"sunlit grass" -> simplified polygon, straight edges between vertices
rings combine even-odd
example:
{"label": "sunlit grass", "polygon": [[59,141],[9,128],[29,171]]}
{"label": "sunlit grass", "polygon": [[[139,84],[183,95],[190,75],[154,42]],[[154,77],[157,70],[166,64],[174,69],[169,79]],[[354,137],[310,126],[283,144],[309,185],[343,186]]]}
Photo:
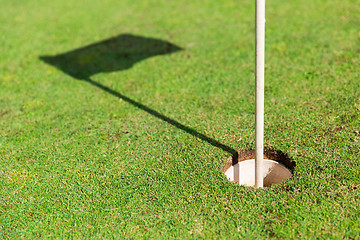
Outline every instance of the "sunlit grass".
{"label": "sunlit grass", "polygon": [[[222,173],[223,161],[231,155],[233,150],[254,148],[254,1],[129,1],[69,1],[2,1],[0,12],[0,185],[0,238],[38,238],[228,238],[357,238],[360,232],[359,156],[360,134],[360,34],[360,2],[351,0],[267,1],[265,117],[265,146],[285,152],[296,161],[295,176],[285,183],[265,189],[240,187],[228,182]],[[85,80],[78,80],[41,60],[40,56],[61,54],[126,33],[166,41],[184,49],[170,54],[151,56],[124,70],[94,74],[91,78],[97,85]]]}

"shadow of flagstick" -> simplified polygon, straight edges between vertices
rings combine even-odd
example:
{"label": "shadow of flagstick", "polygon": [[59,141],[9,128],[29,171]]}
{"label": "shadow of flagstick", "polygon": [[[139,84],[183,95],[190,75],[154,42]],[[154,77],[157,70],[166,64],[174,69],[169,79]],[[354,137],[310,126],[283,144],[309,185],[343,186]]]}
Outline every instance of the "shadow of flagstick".
{"label": "shadow of flagstick", "polygon": [[86,81],[95,86],[107,92],[116,97],[121,99],[146,112],[166,122],[171,125],[176,127],[204,141],[208,142],[208,143],[229,153],[232,154],[233,158],[237,158],[237,151],[232,148],[225,145],[221,143],[216,140],[206,136],[206,135],[202,134],[191,128],[184,125],[177,121],[165,116],[157,111],[150,108],[145,105],[134,100],[110,88],[92,80],[89,78],[84,79],[84,81]]}

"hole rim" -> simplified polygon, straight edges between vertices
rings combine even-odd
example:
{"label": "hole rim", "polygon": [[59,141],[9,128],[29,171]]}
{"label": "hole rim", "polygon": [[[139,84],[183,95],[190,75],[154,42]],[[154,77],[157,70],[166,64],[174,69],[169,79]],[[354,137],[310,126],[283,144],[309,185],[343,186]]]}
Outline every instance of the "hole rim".
{"label": "hole rim", "polygon": [[[272,160],[281,164],[285,167],[291,172],[292,176],[291,178],[293,178],[296,165],[296,162],[287,154],[279,150],[276,150],[272,148],[264,148],[264,159]],[[225,160],[225,163],[223,167],[223,174],[225,175],[226,171],[231,167],[235,165],[240,162],[242,162],[248,160],[255,159],[255,149],[248,149],[246,150],[239,150],[234,154],[230,157]],[[273,183],[269,186],[274,185]]]}

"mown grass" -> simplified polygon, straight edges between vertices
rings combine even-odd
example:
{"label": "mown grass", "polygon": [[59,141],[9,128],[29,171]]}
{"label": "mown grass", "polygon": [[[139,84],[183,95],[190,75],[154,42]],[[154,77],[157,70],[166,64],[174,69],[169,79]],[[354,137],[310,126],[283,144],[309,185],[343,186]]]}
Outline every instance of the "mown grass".
{"label": "mown grass", "polygon": [[[230,184],[222,174],[223,161],[230,156],[233,149],[251,149],[254,144],[254,1],[162,1],[109,0],[101,1],[11,1],[1,0],[0,29],[0,159],[0,238],[7,238],[233,238],[357,238],[360,233],[359,155],[360,127],[359,69],[360,65],[360,2],[356,0],[267,1],[265,146],[285,152],[297,162],[295,176],[285,183],[264,190]],[[56,68],[41,61],[40,56],[60,54],[125,33],[164,40],[185,49],[171,54],[151,57],[126,70],[93,75],[92,80],[146,107],[148,111],[87,82],[75,79]]]}

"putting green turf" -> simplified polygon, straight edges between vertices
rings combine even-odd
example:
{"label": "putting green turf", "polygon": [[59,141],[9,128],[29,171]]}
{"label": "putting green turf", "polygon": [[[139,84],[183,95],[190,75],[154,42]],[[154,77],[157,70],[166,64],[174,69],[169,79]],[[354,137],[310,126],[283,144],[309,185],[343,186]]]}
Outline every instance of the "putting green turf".
{"label": "putting green turf", "polygon": [[[266,16],[265,146],[288,153],[296,163],[295,176],[285,183],[264,189],[237,186],[228,182],[222,174],[223,162],[234,150],[254,148],[254,1],[216,0],[200,1],[144,1],[132,0],[78,1],[62,0],[50,1],[0,0],[0,185],[0,238],[154,238],[290,238],[357,238],[360,233],[360,81],[360,0],[322,0],[267,1]],[[83,57],[73,60],[85,64],[94,61],[105,69],[117,58],[128,67],[114,71],[98,71],[90,77],[91,81],[77,79],[59,66],[73,62],[49,64],[39,58],[63,54],[124,34],[131,34],[144,40],[150,38],[167,42],[182,49],[168,54],[150,54],[152,46],[135,56],[119,55],[101,59]]]}

